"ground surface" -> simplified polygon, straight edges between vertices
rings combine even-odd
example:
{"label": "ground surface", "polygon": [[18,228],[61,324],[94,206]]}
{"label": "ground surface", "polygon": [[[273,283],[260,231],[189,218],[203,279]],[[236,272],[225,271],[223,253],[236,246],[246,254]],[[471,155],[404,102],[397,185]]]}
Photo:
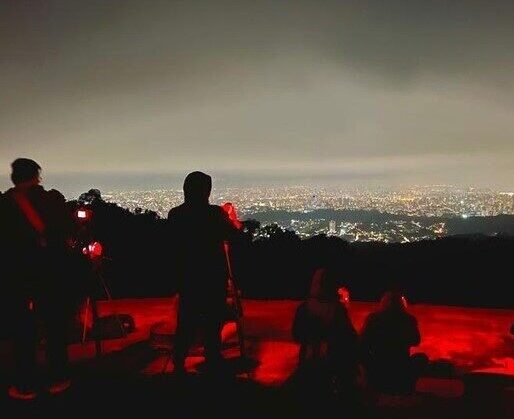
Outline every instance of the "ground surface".
{"label": "ground surface", "polygon": [[[226,345],[225,356],[234,360],[231,365],[238,374],[230,379],[209,376],[202,371],[201,351],[196,350],[188,360],[187,367],[191,375],[178,379],[172,375],[173,367],[166,352],[168,335],[174,331],[176,299],[141,299],[99,302],[100,314],[130,314],[135,320],[136,330],[124,338],[102,340],[102,357],[95,358],[95,342],[73,343],[68,347],[73,366],[74,384],[67,394],[55,397],[41,396],[36,403],[22,404],[0,398],[2,405],[29,412],[76,410],[80,413],[96,414],[104,411],[143,410],[155,412],[168,408],[181,413],[179,417],[221,413],[244,417],[268,417],[299,416],[308,412],[309,406],[288,390],[288,384],[297,364],[298,346],[291,340],[290,329],[297,301],[244,301],[244,324],[247,353],[253,362],[240,364],[237,360],[237,349],[231,345],[235,335],[234,324],[227,324],[224,330]],[[360,394],[358,416],[387,417],[496,417],[507,417],[513,412],[514,338],[509,331],[514,319],[514,310],[477,309],[420,305],[413,305],[408,308],[418,319],[423,341],[416,350],[426,353],[435,364],[442,366],[439,373],[418,382],[418,393],[410,398],[396,399],[381,395]],[[365,317],[376,305],[369,303],[351,302],[350,314],[356,328],[360,329]],[[2,385],[7,386],[11,368],[9,343],[5,340],[1,345]],[[324,403],[354,413],[355,409],[339,397]],[[452,364],[453,372],[445,367]],[[164,340],[148,339],[153,336]]]}

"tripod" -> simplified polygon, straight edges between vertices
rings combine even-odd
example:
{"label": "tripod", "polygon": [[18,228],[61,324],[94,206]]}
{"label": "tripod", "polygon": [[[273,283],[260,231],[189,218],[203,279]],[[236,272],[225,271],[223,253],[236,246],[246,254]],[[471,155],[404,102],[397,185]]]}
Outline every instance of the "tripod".
{"label": "tripod", "polygon": [[224,251],[226,259],[228,274],[228,296],[231,300],[235,310],[235,317],[236,327],[241,358],[245,358],[246,354],[244,335],[243,322],[243,313],[242,306],[240,298],[240,292],[234,277],[232,267],[230,253],[230,246],[228,242],[224,242]]}
{"label": "tripod", "polygon": [[[86,305],[84,315],[84,323],[82,333],[82,344],[86,343],[87,333],[87,322],[89,314],[89,310],[91,310],[92,316],[92,320],[91,331],[94,332],[93,335],[95,343],[95,354],[98,359],[102,354],[102,339],[100,331],[97,299],[93,290],[86,299]],[[101,268],[102,260],[107,258],[101,257],[94,257],[92,259],[91,282],[98,282],[100,283],[108,301],[112,301],[111,293],[105,279],[101,273]],[[116,323],[119,328],[121,336],[126,336],[126,328],[124,324],[121,320],[118,314],[115,314]]]}

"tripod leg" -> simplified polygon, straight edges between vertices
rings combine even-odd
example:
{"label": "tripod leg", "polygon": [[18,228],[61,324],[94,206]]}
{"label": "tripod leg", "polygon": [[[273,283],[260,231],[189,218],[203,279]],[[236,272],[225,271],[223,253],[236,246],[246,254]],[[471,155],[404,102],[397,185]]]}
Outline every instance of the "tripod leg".
{"label": "tripod leg", "polygon": [[[112,296],[105,280],[99,271],[98,273],[97,271],[97,275],[101,283],[104,290],[106,296],[109,301],[112,301]],[[120,319],[119,315],[115,312],[115,317],[117,322],[120,329],[121,335],[125,336],[127,334],[122,322]]]}
{"label": "tripod leg", "polygon": [[87,322],[89,314],[90,298],[91,297],[87,297],[86,302],[85,310],[84,315],[83,325],[82,338],[82,344],[84,344],[86,339],[87,327]]}
{"label": "tripod leg", "polygon": [[236,324],[237,330],[240,349],[240,354],[241,358],[245,358],[246,356],[245,342],[244,338],[243,325],[243,321],[241,317],[238,317]]}
{"label": "tripod leg", "polygon": [[161,374],[165,374],[169,363],[170,363],[171,359],[171,352],[169,352],[166,356],[166,360],[161,371]]}
{"label": "tripod leg", "polygon": [[[97,358],[101,357],[102,353],[101,335],[100,334],[98,330],[94,331],[96,332],[94,336],[95,342],[95,353]],[[98,324],[98,310],[97,303],[96,299],[93,299],[92,304],[93,324],[93,328],[94,330],[94,326]]]}
{"label": "tripod leg", "polygon": [[230,277],[229,282],[231,285],[232,292],[232,296],[236,313],[236,325],[241,357],[244,358],[246,354],[245,347],[244,333],[243,322],[243,314],[241,301],[239,295],[239,291],[232,277],[231,279]]}

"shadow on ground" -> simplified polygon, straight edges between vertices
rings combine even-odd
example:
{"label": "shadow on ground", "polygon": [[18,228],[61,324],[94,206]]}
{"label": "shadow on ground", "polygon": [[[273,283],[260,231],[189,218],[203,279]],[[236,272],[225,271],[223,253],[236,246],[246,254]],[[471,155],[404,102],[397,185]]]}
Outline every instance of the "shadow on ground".
{"label": "shadow on ground", "polygon": [[[147,375],[142,372],[149,363],[162,356],[162,352],[154,349],[145,340],[122,350],[72,364],[73,385],[67,392],[56,396],[50,396],[43,393],[33,402],[21,402],[8,399],[5,390],[0,398],[1,411],[11,412],[11,417],[23,417],[29,415],[48,418],[55,415],[101,417],[108,415],[146,415],[145,419],[158,415],[193,418],[220,417],[265,418],[312,417],[328,414],[339,417],[400,418],[482,418],[510,418],[512,412],[504,399],[504,390],[512,386],[512,382],[501,382],[489,376],[478,376],[468,377],[470,385],[463,397],[453,398],[436,397],[432,394],[418,394],[400,397],[374,394],[361,390],[350,397],[343,394],[322,394],[304,385],[301,391],[288,380],[284,385],[272,387],[258,384],[247,376],[256,365],[248,360],[235,359],[227,363],[227,367],[222,373],[213,373],[200,366],[197,374],[178,376],[168,373]],[[1,383],[6,391],[7,382]]]}

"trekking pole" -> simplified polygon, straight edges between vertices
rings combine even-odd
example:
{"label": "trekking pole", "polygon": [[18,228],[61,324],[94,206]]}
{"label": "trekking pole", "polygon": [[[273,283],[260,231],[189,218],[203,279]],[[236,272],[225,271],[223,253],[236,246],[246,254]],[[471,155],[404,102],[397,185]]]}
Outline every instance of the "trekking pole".
{"label": "trekking pole", "polygon": [[224,249],[229,277],[228,279],[229,289],[231,291],[236,314],[236,326],[240,350],[240,354],[243,359],[246,355],[244,337],[243,325],[243,321],[242,306],[239,296],[239,290],[234,279],[230,255],[230,248],[229,243],[225,241],[224,244]]}
{"label": "trekking pole", "polygon": [[[240,349],[241,357],[245,357],[246,353],[245,348],[243,324],[243,316],[242,305],[239,296],[239,291],[233,273],[230,252],[230,245],[228,241],[224,241],[224,250],[229,278],[228,277],[229,287],[232,291],[236,314],[236,325]],[[242,228],[242,223],[238,220],[235,208],[233,204],[229,202],[222,205],[222,209],[224,210],[233,226],[238,230]]]}

